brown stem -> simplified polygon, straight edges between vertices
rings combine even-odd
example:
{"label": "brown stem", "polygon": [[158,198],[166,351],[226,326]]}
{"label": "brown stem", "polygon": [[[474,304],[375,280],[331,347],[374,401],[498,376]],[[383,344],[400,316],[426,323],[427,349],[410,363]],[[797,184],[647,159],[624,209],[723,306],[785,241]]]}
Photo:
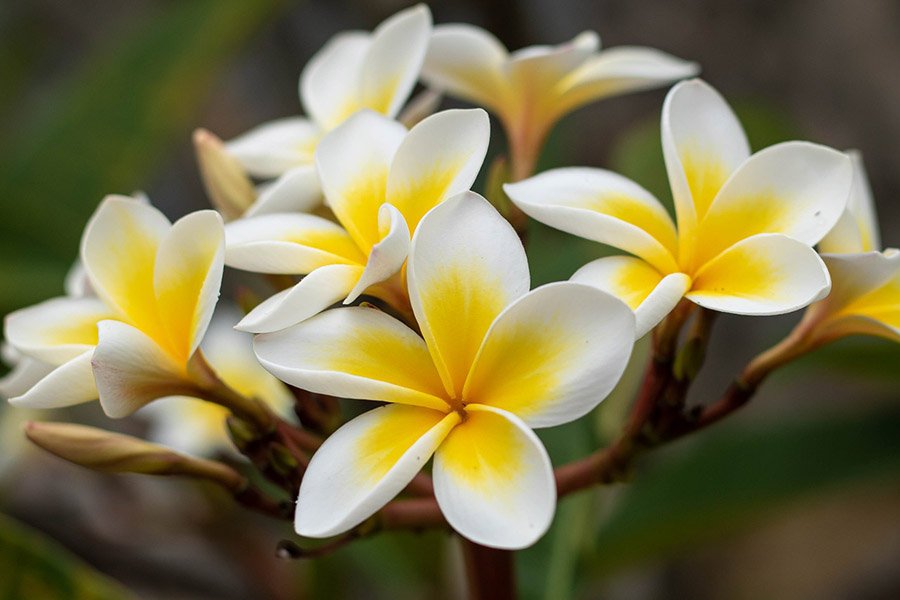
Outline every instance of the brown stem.
{"label": "brown stem", "polygon": [[461,538],[463,552],[468,584],[470,600],[515,600],[516,594],[514,560],[514,555],[512,551],[489,548]]}
{"label": "brown stem", "polygon": [[275,426],[276,418],[269,408],[263,403],[257,399],[244,396],[233,389],[224,382],[205,358],[202,352],[198,350],[191,359],[188,365],[188,372],[193,384],[193,388],[188,390],[189,394],[222,406],[228,409],[237,416],[255,425],[260,431],[265,432],[272,430]]}

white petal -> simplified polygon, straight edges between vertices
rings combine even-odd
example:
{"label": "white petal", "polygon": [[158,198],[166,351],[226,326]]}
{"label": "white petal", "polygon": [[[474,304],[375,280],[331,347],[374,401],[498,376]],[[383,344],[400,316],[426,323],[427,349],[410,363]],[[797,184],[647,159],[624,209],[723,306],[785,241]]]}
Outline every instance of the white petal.
{"label": "white petal", "polygon": [[422,217],[432,208],[447,198],[468,190],[475,180],[484,160],[490,137],[490,125],[487,113],[480,109],[464,110],[446,110],[430,116],[411,129],[398,148],[392,162],[387,184],[387,198],[406,218],[410,231],[414,231]]}
{"label": "white petal", "polygon": [[502,105],[508,93],[503,67],[508,57],[508,51],[492,34],[480,28],[466,24],[449,24],[435,27],[422,70],[422,78],[430,86],[478,104],[494,108]]}
{"label": "white petal", "polygon": [[184,370],[149,337],[134,327],[121,322],[109,320],[99,323],[100,340],[93,354],[93,368],[101,406],[109,417],[118,418],[130,415],[135,411],[155,399],[178,394],[185,380]]}
{"label": "white petal", "polygon": [[626,303],[634,312],[636,320],[636,339],[641,338],[658,324],[672,311],[691,286],[690,278],[682,273],[672,273],[664,276],[642,260],[631,257],[614,256],[601,258],[586,264],[573,274],[570,281],[593,286],[612,294]]}
{"label": "white petal", "polygon": [[363,32],[347,32],[335,36],[312,57],[303,70],[300,81],[300,96],[306,113],[311,116],[319,127],[327,131],[338,125],[346,118],[348,110],[353,110],[357,107],[360,94],[360,79],[363,62],[370,43],[370,35]]}
{"label": "white petal", "polygon": [[[823,302],[831,312],[836,312],[882,287],[900,272],[900,252],[868,252],[864,253],[830,255],[823,253],[822,258],[830,273],[833,285],[831,293]],[[900,297],[896,302],[900,305]]]}
{"label": "white petal", "polygon": [[66,296],[77,297],[93,296],[94,292],[91,288],[89,279],[86,271],[80,259],[76,259],[67,273],[64,284]]}
{"label": "white petal", "polygon": [[662,117],[662,144],[667,171],[674,198],[679,230],[683,244],[690,240],[699,221],[703,216],[724,182],[750,155],[749,145],[742,127],[730,107],[717,91],[703,81],[697,79],[676,84],[668,94],[664,103]]}
{"label": "white petal", "polygon": [[371,286],[386,280],[400,271],[408,255],[410,240],[409,228],[403,216],[396,208],[389,204],[383,204],[379,210],[380,228],[385,231],[383,239],[371,249],[365,269],[353,289],[344,301],[345,305],[354,301]]}
{"label": "white petal", "polygon": [[771,315],[792,312],[824,297],[832,285],[824,263],[810,246],[781,234],[760,234],[739,242],[708,263],[695,275],[692,288],[685,297],[709,309],[736,314],[759,315]]}
{"label": "white petal", "polygon": [[35,359],[27,357],[20,357],[11,370],[4,376],[0,378],[0,398],[10,398],[22,395],[54,370],[53,366]]}
{"label": "white petal", "polygon": [[829,253],[855,253],[877,251],[881,249],[881,245],[876,212],[871,190],[862,160],[861,154],[857,151],[848,151],[853,167],[853,183],[847,207],[835,226],[819,244],[819,251]]}
{"label": "white petal", "polygon": [[[505,66],[505,72],[520,89],[527,86],[556,85],[562,78],[582,64],[599,49],[600,38],[594,31],[584,31],[568,42],[554,46],[537,45],[520,49],[511,53],[508,61]],[[549,91],[539,89],[535,91]]]}
{"label": "white petal", "polygon": [[524,212],[538,221],[569,233],[618,248],[637,255],[665,271],[677,270],[675,259],[677,243],[675,226],[665,209],[653,195],[631,180],[609,171],[591,168],[563,168],[551,170],[517,183],[504,185],[504,189],[514,203]]}
{"label": "white petal", "polygon": [[221,215],[212,209],[191,213],[177,221],[160,243],[155,265],[154,283],[159,313],[169,340],[169,349],[175,358],[186,364],[188,359],[200,344],[218,300],[224,267],[225,244],[224,225]]}
{"label": "white petal", "polygon": [[235,327],[239,330],[254,333],[267,333],[281,330],[296,324],[315,315],[345,298],[355,286],[364,271],[362,266],[336,264],[319,267],[311,272],[296,285],[272,296],[257,306]]}
{"label": "white petal", "polygon": [[781,233],[809,245],[817,243],[835,224],[846,206],[852,185],[852,165],[847,155],[826,147],[806,142],[786,142],[765,149],[755,154],[738,169],[722,188],[699,226],[695,259],[699,265],[740,240],[762,233]]}
{"label": "white petal", "polygon": [[36,383],[21,395],[9,399],[10,404],[20,407],[46,409],[70,406],[96,400],[98,396],[91,364],[93,350],[89,350],[54,369]]}
{"label": "white petal", "polygon": [[333,211],[340,222],[363,250],[367,251],[380,240],[378,224],[378,209],[386,201],[386,189],[388,172],[397,149],[406,135],[406,129],[398,123],[371,111],[360,111],[323,139],[316,153],[316,163],[326,203]]}
{"label": "white petal", "polygon": [[415,84],[426,53],[431,32],[431,15],[427,5],[420,4],[399,12],[379,25],[372,33],[371,41],[362,66],[360,83],[361,107],[368,108],[390,117],[396,116]]}
{"label": "white petal", "polygon": [[23,354],[39,359],[52,365],[60,365],[93,348],[97,342],[97,323],[103,319],[115,318],[115,314],[101,301],[95,298],[79,298],[59,297],[7,314],[5,321],[6,341]]}
{"label": "white petal", "polygon": [[604,50],[596,56],[589,59],[561,82],[559,91],[564,95],[560,100],[567,110],[571,110],[585,103],[610,96],[658,87],[682,79],[696,75],[699,71],[699,66],[695,63],[683,60],[653,48],[622,46]]}
{"label": "white petal", "polygon": [[530,427],[550,427],[580,418],[603,400],[618,382],[628,362],[635,337],[635,318],[627,305],[611,295],[586,285],[562,282],[545,285],[521,297],[498,316],[486,336],[466,382],[463,398],[511,412],[520,418]]}
{"label": "white petal", "polygon": [[472,192],[466,192],[442,203],[427,214],[414,235],[407,267],[407,276],[411,304],[419,325],[448,391],[453,397],[459,397],[470,367],[490,325],[505,308],[529,289],[529,270],[524,250],[514,230],[485,199]]}
{"label": "white petal", "polygon": [[322,266],[336,264],[362,265],[366,258],[343,228],[327,219],[313,215],[297,213],[263,214],[231,222],[225,227],[226,245],[225,263],[230,267],[260,273],[289,274],[306,274]]}
{"label": "white petal", "polygon": [[435,453],[433,474],[436,498],[444,515],[451,526],[464,537],[484,546],[507,549],[519,549],[531,545],[545,533],[551,524],[556,505],[556,489],[552,467],[546,451],[537,436],[520,420],[512,414],[487,406],[474,405],[467,408],[468,419],[453,429]]}
{"label": "white petal", "polygon": [[255,339],[254,348],[258,359],[265,368],[285,382],[313,392],[342,397],[375,400],[414,405],[441,410],[447,410],[441,382],[422,339],[402,323],[376,309],[355,307],[330,310],[284,331],[259,336]]}
{"label": "white petal", "polygon": [[310,159],[310,164],[293,168],[271,183],[260,186],[258,198],[247,210],[244,216],[251,216],[265,214],[299,212],[308,212],[318,207],[322,201],[322,193],[315,167]]}
{"label": "white petal", "polygon": [[108,196],[103,200],[86,227],[81,243],[81,258],[90,279],[92,288],[105,303],[138,327],[146,331],[160,331],[162,327],[158,313],[154,287],[154,271],[158,246],[170,228],[170,223],[160,212],[145,202],[122,196]]}
{"label": "white petal", "polygon": [[262,178],[278,177],[294,167],[312,163],[313,154],[321,132],[315,124],[306,119],[298,117],[289,117],[265,123],[226,143],[227,151],[237,159],[250,175]]}
{"label": "white petal", "polygon": [[295,528],[300,535],[316,538],[327,537],[349,530],[376,512],[401,491],[422,468],[459,418],[456,413],[446,415],[438,411],[406,406],[385,406],[367,412],[344,425],[327,439],[313,457],[304,475],[297,501]]}

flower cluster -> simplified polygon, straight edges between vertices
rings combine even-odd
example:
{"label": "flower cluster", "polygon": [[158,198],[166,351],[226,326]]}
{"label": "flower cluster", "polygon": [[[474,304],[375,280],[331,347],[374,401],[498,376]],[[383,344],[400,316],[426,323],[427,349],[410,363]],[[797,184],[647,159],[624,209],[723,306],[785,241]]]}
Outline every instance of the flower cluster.
{"label": "flower cluster", "polygon": [[[144,198],[112,196],[103,200],[84,231],[79,260],[66,294],[7,316],[5,340],[17,366],[0,387],[16,407],[55,408],[97,400],[110,418],[137,412],[153,420],[151,435],[165,446],[194,455],[209,455],[230,440],[262,473],[297,496],[294,527],[302,537],[328,537],[357,529],[410,489],[435,501],[447,523],[461,535],[486,547],[521,548],[536,542],[552,522],[560,479],[534,429],[559,425],[587,415],[612,391],[627,365],[635,340],[656,329],[676,332],[691,308],[747,315],[781,314],[810,306],[790,342],[768,365],[853,333],[900,339],[900,251],[880,250],[872,200],[859,157],[807,142],[786,142],[752,153],[738,118],[712,86],[696,79],[675,84],[662,106],[662,143],[676,217],[640,185],[606,169],[569,167],[533,174],[542,143],[558,119],[581,105],[612,95],[668,85],[695,75],[698,66],[650,48],[626,47],[600,51],[598,36],[589,31],[558,47],[536,46],[509,53],[491,34],[469,25],[432,26],[429,9],[418,5],[387,20],[372,32],[339,34],[309,61],[300,78],[300,97],[307,115],[268,122],[226,143],[202,129],[194,137],[202,178],[215,209],[192,213],[172,224]],[[231,468],[199,458],[162,459],[155,444],[58,425],[33,424],[27,435],[49,451],[94,469],[178,473],[218,480],[247,504],[271,508]],[[548,225],[626,252],[587,263],[569,279],[532,289],[521,233],[494,207],[512,208]],[[435,91],[466,100],[492,112],[505,130],[511,169],[489,200],[471,190],[489,152],[490,118],[483,108],[438,111]],[[216,309],[224,267],[260,274],[275,287],[269,298]],[[343,422],[335,398],[385,403]],[[431,90],[402,110],[419,80]],[[294,405],[300,427],[286,416]]]}

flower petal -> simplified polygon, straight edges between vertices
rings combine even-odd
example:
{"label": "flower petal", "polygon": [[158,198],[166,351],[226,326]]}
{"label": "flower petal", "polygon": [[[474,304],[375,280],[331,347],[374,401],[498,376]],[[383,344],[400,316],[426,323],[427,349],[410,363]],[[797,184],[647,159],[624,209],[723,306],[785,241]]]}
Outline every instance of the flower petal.
{"label": "flower petal", "polygon": [[467,407],[467,420],[454,428],[436,451],[433,474],[436,498],[446,519],[455,530],[471,541],[490,547],[509,549],[525,548],[538,540],[549,528],[555,511],[556,489],[552,467],[546,451],[537,436],[516,416],[496,408],[476,404]]}
{"label": "flower petal", "polygon": [[677,237],[675,227],[665,209],[653,195],[631,180],[609,171],[591,168],[561,168],[544,172],[521,182],[505,185],[504,189],[511,199],[523,212],[543,223],[575,235],[616,247],[639,256],[664,271],[676,270]]}
{"label": "flower petal", "polygon": [[516,300],[494,321],[474,362],[463,392],[464,399],[506,410],[521,418],[529,427],[549,427],[575,420],[593,409],[615,386],[626,366],[633,346],[635,319],[630,309],[622,302],[611,295],[586,285],[563,282],[542,286]]}
{"label": "flower petal", "polygon": [[24,354],[39,359],[52,365],[60,365],[82,354],[96,345],[98,337],[97,323],[103,319],[115,318],[115,314],[101,301],[95,298],[79,298],[59,297],[13,312],[6,316],[5,323],[6,339],[15,349]]}
{"label": "flower petal", "polygon": [[554,86],[566,75],[584,63],[593,54],[597,52],[600,42],[599,37],[594,31],[584,31],[569,41],[555,46],[537,45],[526,47],[512,52],[505,66],[505,71],[512,81],[517,91],[528,89],[546,94],[549,90],[543,86]]}
{"label": "flower petal", "polygon": [[384,232],[383,239],[372,248],[364,271],[353,289],[344,301],[345,305],[354,301],[371,286],[386,280],[400,271],[408,255],[410,240],[409,228],[403,216],[396,208],[389,204],[383,204],[379,210],[380,227]]}
{"label": "flower petal", "polygon": [[235,327],[239,330],[254,333],[267,333],[281,330],[296,324],[317,314],[345,298],[358,282],[363,272],[363,266],[334,264],[323,266],[312,271],[293,287],[279,292],[258,305]]}
{"label": "flower petal", "polygon": [[697,237],[695,259],[698,267],[738,241],[760,233],[780,233],[810,245],[817,243],[835,224],[846,206],[852,185],[852,164],[847,155],[826,147],[806,142],[786,142],[765,149],[755,154],[740,167],[723,187],[700,224]]}
{"label": "flower petal", "polygon": [[573,274],[569,281],[590,285],[612,294],[627,304],[634,312],[636,320],[636,339],[641,338],[658,324],[672,311],[691,286],[690,278],[682,273],[672,273],[664,276],[650,265],[642,260],[632,257],[614,256],[601,258],[586,264]]}
{"label": "flower petal", "polygon": [[371,111],[360,111],[323,139],[316,153],[317,168],[327,204],[361,249],[366,252],[380,240],[378,224],[378,209],[386,200],[387,179],[391,163],[398,148],[406,135],[406,129],[398,123]]}
{"label": "flower petal", "polygon": [[157,339],[164,339],[165,335],[158,312],[154,284],[154,271],[158,248],[171,226],[168,220],[156,209],[144,202],[124,196],[109,196],[104,199],[87,224],[81,243],[81,258],[93,288],[99,297],[109,306],[134,325]]}
{"label": "flower petal", "polygon": [[387,198],[406,218],[410,231],[414,231],[422,217],[432,208],[447,198],[468,190],[474,181],[482,165],[488,146],[490,134],[490,125],[487,113],[480,109],[464,110],[446,110],[430,116],[411,129],[398,148],[390,169],[387,185]]}
{"label": "flower petal", "polygon": [[373,514],[401,491],[422,468],[453,426],[459,421],[459,416],[416,407],[394,405],[381,407],[367,412],[345,424],[327,439],[312,458],[303,478],[297,501],[295,528],[300,535],[316,538],[329,537],[351,529]]}
{"label": "flower petal", "polygon": [[316,145],[322,133],[318,126],[303,117],[288,117],[265,123],[227,142],[226,147],[228,152],[237,159],[248,173],[254,177],[267,178],[277,177],[295,167],[312,163]]}
{"label": "flower petal", "polygon": [[55,368],[26,391],[20,395],[9,399],[10,404],[20,407],[46,409],[70,406],[96,400],[98,396],[91,365],[92,349]]}
{"label": "flower petal", "polygon": [[652,48],[641,47],[622,46],[604,50],[584,63],[559,83],[558,90],[562,95],[558,102],[562,105],[561,112],[567,112],[589,102],[611,96],[658,87],[682,79],[696,75],[700,69],[697,63],[686,61]]}
{"label": "flower petal", "polygon": [[177,221],[160,243],[155,266],[154,281],[159,313],[168,336],[168,349],[178,361],[184,364],[200,344],[211,318],[218,299],[224,267],[225,242],[223,219],[216,211],[205,210],[192,213]]}
{"label": "flower petal", "polygon": [[834,299],[830,296],[822,302],[830,313],[835,314],[828,331],[830,335],[855,333],[881,336],[900,342],[900,251],[890,249],[882,253],[871,253],[851,255],[825,255],[823,259],[831,272],[834,283]]}
{"label": "flower petal", "polygon": [[382,23],[372,33],[371,42],[364,60],[361,72],[361,108],[368,108],[390,117],[396,116],[416,83],[428,46],[432,23],[430,11],[425,4],[418,5],[399,12]]}
{"label": "flower petal", "polygon": [[876,251],[881,249],[877,218],[871,190],[862,160],[861,154],[857,151],[848,151],[853,167],[853,183],[847,207],[836,225],[819,243],[819,251],[829,253],[858,253]]}
{"label": "flower petal", "polygon": [[313,163],[290,169],[273,182],[259,187],[257,200],[247,209],[244,216],[248,217],[256,215],[278,213],[305,212],[311,211],[320,205],[322,201],[322,193],[317,174]]}
{"label": "flower petal", "polygon": [[356,31],[339,34],[333,37],[311,58],[302,71],[300,81],[300,94],[302,103],[306,112],[322,130],[328,131],[337,126],[359,107],[360,81],[363,62],[370,45],[370,34]]}
{"label": "flower petal", "polygon": [[471,365],[488,329],[499,314],[516,299],[528,291],[530,278],[525,252],[514,230],[486,200],[471,191],[447,200],[430,211],[422,221],[413,238],[407,269],[407,275],[411,305],[447,391],[453,397],[459,398]]}
{"label": "flower petal", "polygon": [[791,312],[822,298],[830,289],[830,279],[826,267],[814,250],[805,244],[781,234],[761,234],[740,241],[706,264],[694,277],[693,286],[685,296],[703,307],[727,313],[754,315],[771,315]]}
{"label": "flower petal", "polygon": [[355,307],[330,310],[284,331],[257,336],[254,345],[256,355],[262,365],[282,381],[313,392],[342,397],[375,400],[414,405],[441,410],[447,409],[440,380],[422,339],[399,321],[376,309]]}
{"label": "flower petal", "polygon": [[722,186],[731,175],[751,154],[742,126],[722,96],[704,81],[695,79],[675,85],[668,94],[664,103],[662,117],[662,142],[665,161],[674,200],[683,254],[686,259],[690,241],[698,224]]}
{"label": "flower petal", "polygon": [[101,406],[108,417],[119,418],[127,416],[155,399],[179,394],[183,389],[185,378],[184,368],[180,365],[152,339],[136,328],[118,321],[108,320],[99,323],[99,343],[93,354],[93,370]]}
{"label": "flower petal", "polygon": [[327,219],[313,215],[297,213],[263,214],[228,223],[225,228],[226,249],[225,262],[229,267],[255,272],[279,274],[307,274],[320,267],[333,264],[360,265],[365,263],[366,257],[343,228]]}
{"label": "flower petal", "polygon": [[509,93],[503,69],[508,56],[506,48],[488,31],[468,24],[449,24],[435,27],[422,70],[422,78],[429,86],[478,104],[496,109],[503,104]]}
{"label": "flower petal", "polygon": [[55,369],[53,366],[36,359],[25,357],[20,357],[9,372],[0,379],[0,398],[13,398],[24,394]]}

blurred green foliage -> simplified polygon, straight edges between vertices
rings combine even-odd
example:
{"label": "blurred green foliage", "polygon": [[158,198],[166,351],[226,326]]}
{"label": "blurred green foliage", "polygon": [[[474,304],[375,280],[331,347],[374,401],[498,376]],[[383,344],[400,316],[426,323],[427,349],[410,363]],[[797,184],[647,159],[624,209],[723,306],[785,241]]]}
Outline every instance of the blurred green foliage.
{"label": "blurred green foliage", "polygon": [[0,600],[21,600],[25,599],[46,600],[123,600],[135,598],[119,584],[96,571],[52,540],[28,527],[0,514]]}
{"label": "blurred green foliage", "polygon": [[[0,271],[7,283],[0,287],[0,313],[43,299],[62,291],[62,278],[75,257],[82,227],[102,197],[109,193],[130,193],[147,181],[177,140],[187,141],[198,114],[223,66],[284,3],[280,0],[193,0],[159,5],[136,20],[118,37],[107,40],[85,59],[71,79],[48,93],[49,104],[25,123],[14,126],[0,141]],[[0,65],[10,65],[23,57],[20,48],[5,43],[0,51]],[[25,85],[25,78],[11,78],[11,85]],[[3,98],[9,98],[15,91],[5,85]]]}

